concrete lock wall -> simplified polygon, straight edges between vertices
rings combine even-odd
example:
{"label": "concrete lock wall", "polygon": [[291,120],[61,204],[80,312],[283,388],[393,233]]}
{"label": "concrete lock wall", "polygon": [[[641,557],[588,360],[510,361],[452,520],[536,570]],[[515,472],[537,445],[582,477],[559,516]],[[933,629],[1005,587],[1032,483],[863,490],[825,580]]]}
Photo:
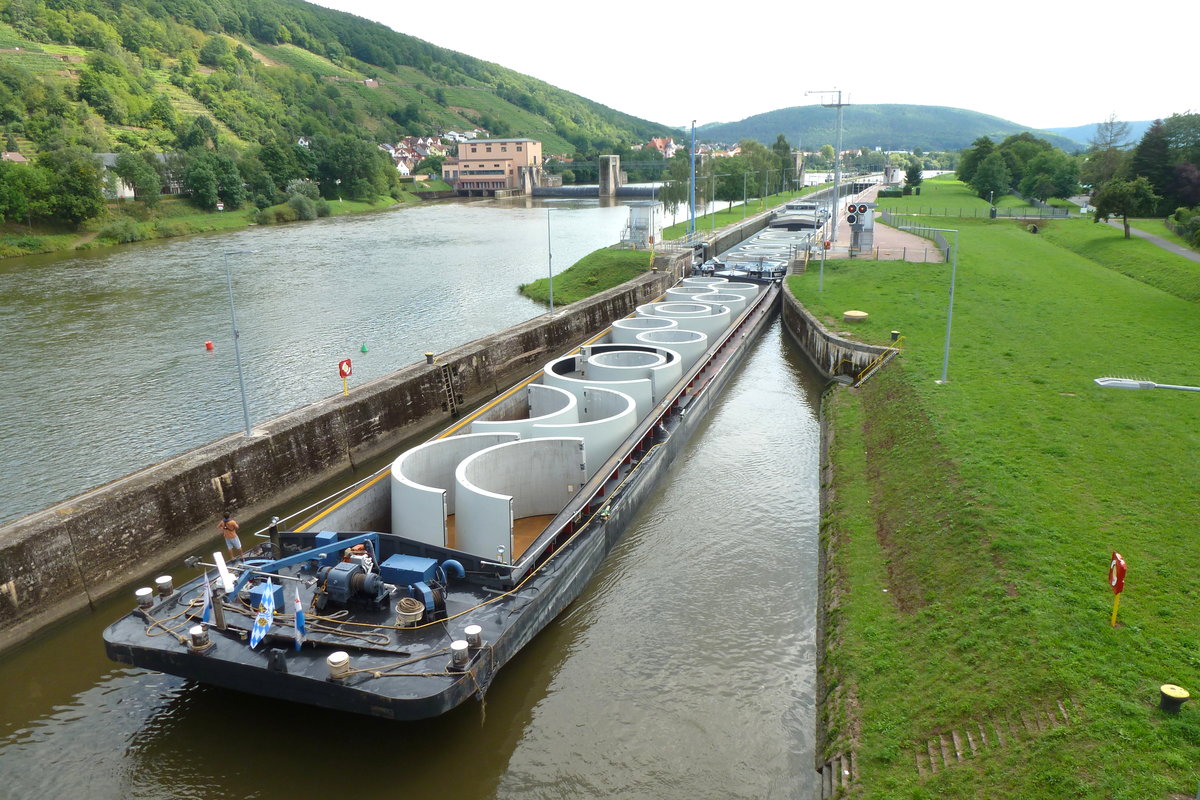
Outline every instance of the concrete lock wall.
{"label": "concrete lock wall", "polygon": [[786,290],[783,294],[782,317],[784,325],[793,336],[812,362],[827,379],[841,375],[854,378],[889,348],[856,342],[840,337],[827,330]]}
{"label": "concrete lock wall", "polygon": [[263,514],[365,460],[397,448],[404,440],[449,422],[440,370],[444,364],[465,406],[483,401],[537,370],[548,357],[582,341],[657,296],[680,278],[690,259],[684,254],[656,259],[657,270],[613,289],[440,354],[434,365],[416,364],[354,389],[348,397],[337,395],[257,425],[255,437],[231,436],[150,467],[0,527],[0,649],[16,644],[50,623],[82,608],[132,582],[154,566],[170,563],[199,548],[220,546],[216,523],[225,508],[244,519]]}

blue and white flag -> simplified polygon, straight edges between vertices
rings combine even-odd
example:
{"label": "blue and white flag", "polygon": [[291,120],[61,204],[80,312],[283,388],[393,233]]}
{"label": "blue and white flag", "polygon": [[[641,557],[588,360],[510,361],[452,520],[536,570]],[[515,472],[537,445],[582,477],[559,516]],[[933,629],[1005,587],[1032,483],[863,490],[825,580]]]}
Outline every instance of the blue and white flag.
{"label": "blue and white flag", "polygon": [[200,618],[202,623],[208,623],[212,614],[213,602],[213,596],[211,586],[208,580],[208,576],[206,572],[204,587],[203,603]]}
{"label": "blue and white flag", "polygon": [[298,586],[294,586],[294,593],[295,634],[295,648],[297,651],[301,649],[302,644],[306,637],[306,627],[303,607],[299,591]]}
{"label": "blue and white flag", "polygon": [[272,623],[274,612],[274,588],[269,578],[262,596],[262,603],[258,614],[255,619],[251,632],[249,647],[254,648],[264,638]]}

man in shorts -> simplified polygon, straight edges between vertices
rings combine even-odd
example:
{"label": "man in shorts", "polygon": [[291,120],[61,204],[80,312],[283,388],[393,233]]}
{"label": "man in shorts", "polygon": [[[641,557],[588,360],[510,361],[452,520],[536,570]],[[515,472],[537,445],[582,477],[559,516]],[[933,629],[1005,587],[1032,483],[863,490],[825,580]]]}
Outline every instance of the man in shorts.
{"label": "man in shorts", "polygon": [[238,534],[239,526],[227,511],[223,516],[223,520],[217,525],[224,537],[226,546],[229,551],[232,558],[236,558],[242,556],[242,548]]}

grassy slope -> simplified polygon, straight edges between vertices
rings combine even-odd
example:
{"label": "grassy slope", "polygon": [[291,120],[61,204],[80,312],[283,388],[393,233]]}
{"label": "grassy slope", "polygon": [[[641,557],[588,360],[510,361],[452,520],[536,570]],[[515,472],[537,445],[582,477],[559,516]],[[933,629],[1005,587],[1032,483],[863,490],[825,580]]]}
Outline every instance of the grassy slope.
{"label": "grassy slope", "polygon": [[[824,524],[844,541],[838,560],[849,589],[829,631],[843,645],[833,659],[861,704],[859,764],[867,797],[1153,798],[1191,791],[1200,776],[1200,713],[1193,708],[1174,718],[1157,711],[1158,685],[1169,682],[1200,690],[1200,632],[1195,621],[1194,542],[1185,534],[1194,518],[1200,467],[1200,405],[1191,393],[1105,391],[1091,380],[1111,373],[1146,376],[1161,382],[1198,383],[1190,343],[1200,322],[1200,307],[1109,269],[1010,222],[954,221],[962,229],[949,384],[939,386],[948,284],[945,266],[841,261],[826,266],[824,294],[817,296],[815,273],[788,279],[801,301],[828,320],[853,307],[872,313],[859,335],[882,342],[893,327],[907,336],[904,357],[858,393],[840,392],[832,404],[835,497]],[[1052,706],[1059,698],[1071,698],[1084,708],[1084,721],[1014,743],[922,781],[914,762],[928,738],[981,721]],[[1109,552],[1120,550],[1131,566],[1118,629],[1108,627],[1112,596],[1105,583]]]}
{"label": "grassy slope", "polygon": [[[649,268],[650,254],[645,251],[604,248],[591,253],[554,277],[554,298],[557,305],[567,304],[588,297],[632,279]],[[549,304],[549,278],[537,280],[519,287],[519,291],[537,302]]]}

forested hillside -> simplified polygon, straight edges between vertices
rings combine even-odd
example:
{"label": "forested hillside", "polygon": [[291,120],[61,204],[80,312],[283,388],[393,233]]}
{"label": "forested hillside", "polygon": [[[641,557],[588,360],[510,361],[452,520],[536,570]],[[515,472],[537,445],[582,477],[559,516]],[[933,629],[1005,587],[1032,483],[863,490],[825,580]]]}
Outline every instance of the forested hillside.
{"label": "forested hillside", "polygon": [[[1037,131],[1000,118],[963,109],[945,107],[901,104],[876,104],[872,105],[847,105],[843,111],[843,148],[848,149],[864,148],[890,150],[956,151],[968,146],[977,138],[985,136],[1001,139],[1009,135],[1030,131],[1069,152],[1083,149],[1083,145],[1064,137]],[[769,145],[781,131],[790,138],[800,135],[804,149],[814,151],[826,144],[834,144],[836,136],[836,110],[818,105],[787,108],[756,115],[737,122],[708,125],[697,130],[697,135],[707,141],[736,141],[749,137]]]}
{"label": "forested hillside", "polygon": [[200,208],[238,207],[250,199],[262,208],[295,195],[286,188],[298,180],[315,183],[322,195],[365,198],[390,193],[397,180],[393,164],[376,145],[409,136],[483,127],[494,137],[525,136],[542,140],[545,153],[593,154],[661,135],[667,127],[620,113],[527,76],[390,30],[383,25],[295,0],[96,0],[0,0],[0,122],[6,150],[21,154],[0,163],[0,215],[9,220],[80,222],[102,212],[96,153],[125,153],[114,171],[150,203],[155,184],[183,186]]}

